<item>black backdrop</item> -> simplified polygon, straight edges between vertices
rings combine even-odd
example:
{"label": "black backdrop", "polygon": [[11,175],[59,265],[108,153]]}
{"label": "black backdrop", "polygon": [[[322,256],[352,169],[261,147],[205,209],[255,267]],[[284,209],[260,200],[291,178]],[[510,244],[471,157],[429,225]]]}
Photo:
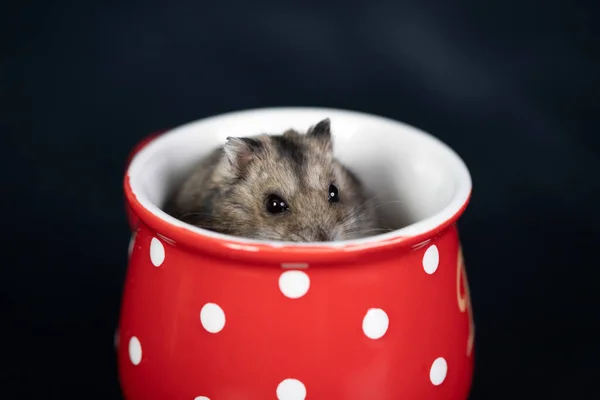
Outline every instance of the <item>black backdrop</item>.
{"label": "black backdrop", "polygon": [[57,2],[16,2],[0,11],[2,128],[2,272],[0,281],[2,323],[3,399],[119,399],[113,345],[129,237],[123,207],[121,181],[126,156],[136,141],[154,131],[226,111],[268,106],[303,105],[349,108],[396,118],[431,132],[453,147],[469,165],[475,183],[472,202],[460,223],[477,324],[476,371],[472,399],[542,398],[575,399],[599,398],[600,364],[598,310],[593,291],[597,288],[600,182],[600,150],[598,132],[600,74],[598,17],[593,2],[422,1],[409,4],[399,1],[342,2],[226,1],[151,1]]}

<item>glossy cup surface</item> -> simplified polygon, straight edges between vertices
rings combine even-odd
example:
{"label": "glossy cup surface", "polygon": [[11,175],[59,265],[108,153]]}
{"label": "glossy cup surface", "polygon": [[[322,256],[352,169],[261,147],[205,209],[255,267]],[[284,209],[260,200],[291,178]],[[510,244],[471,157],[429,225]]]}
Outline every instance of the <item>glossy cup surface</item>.
{"label": "glossy cup surface", "polygon": [[[456,223],[468,203],[472,186],[468,170],[453,151],[430,135],[402,123],[360,113],[326,109],[286,108],[243,111],[194,122],[148,140],[138,147],[125,176],[125,194],[133,232],[119,328],[116,337],[120,381],[126,399],[220,400],[385,399],[467,399],[472,377],[474,331],[468,286]],[[159,211],[166,194],[199,155],[205,154],[231,136],[282,131],[291,127],[303,130],[325,116],[331,118],[337,156],[352,168],[371,190],[381,196],[385,215],[404,228],[368,239],[336,243],[298,244],[257,241],[230,237],[187,226]]]}

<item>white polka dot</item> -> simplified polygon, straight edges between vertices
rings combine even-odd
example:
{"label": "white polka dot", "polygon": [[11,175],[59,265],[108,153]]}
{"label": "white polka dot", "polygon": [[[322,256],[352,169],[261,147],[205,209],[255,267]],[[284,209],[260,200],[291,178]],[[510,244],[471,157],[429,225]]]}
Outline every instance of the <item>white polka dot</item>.
{"label": "white polka dot", "polygon": [[197,398],[196,396],[194,400],[211,400],[208,397],[204,396],[198,396]]}
{"label": "white polka dot", "polygon": [[433,385],[437,386],[441,384],[445,380],[447,373],[448,367],[447,363],[445,359],[439,356],[433,363],[430,370],[430,380]]}
{"label": "white polka dot", "polygon": [[206,303],[202,308],[200,314],[200,319],[204,329],[210,333],[218,333],[224,328],[226,320],[224,312],[219,305],[212,303]]}
{"label": "white polka dot", "polygon": [[376,308],[373,308],[368,310],[363,320],[362,327],[364,333],[368,338],[373,339],[379,339],[385,335],[388,329],[389,325],[389,320],[388,316],[384,310]]}
{"label": "white polka dot", "polygon": [[439,263],[439,253],[438,249],[436,245],[431,245],[425,252],[423,257],[422,264],[423,268],[427,274],[433,274],[437,270]]}
{"label": "white polka dot", "polygon": [[136,236],[136,232],[134,232],[131,236],[130,241],[128,247],[128,256],[130,257],[132,253],[135,241]]}
{"label": "white polka dot", "polygon": [[142,357],[142,349],[141,344],[138,338],[134,336],[130,338],[129,345],[129,353],[130,361],[131,361],[133,365],[139,365],[141,361]]}
{"label": "white polka dot", "polygon": [[310,278],[305,272],[296,270],[289,270],[281,274],[279,278],[279,287],[282,293],[287,297],[292,299],[296,299],[301,297],[305,295],[308,291],[310,286]]}
{"label": "white polka dot", "polygon": [[279,383],[276,390],[277,400],[306,400],[307,391],[305,385],[299,380],[289,378],[291,379],[286,379]]}
{"label": "white polka dot", "polygon": [[164,262],[165,256],[165,250],[163,245],[158,238],[154,238],[151,240],[150,251],[150,256],[152,264],[156,267],[159,267]]}

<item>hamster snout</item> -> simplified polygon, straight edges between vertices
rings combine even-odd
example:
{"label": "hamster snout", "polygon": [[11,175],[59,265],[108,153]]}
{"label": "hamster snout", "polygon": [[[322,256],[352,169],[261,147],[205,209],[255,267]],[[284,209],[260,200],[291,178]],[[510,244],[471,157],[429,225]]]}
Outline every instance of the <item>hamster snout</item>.
{"label": "hamster snout", "polygon": [[199,227],[222,233],[256,239],[304,242],[316,242],[346,240],[368,236],[377,232],[377,220],[372,206],[359,179],[333,156],[333,144],[329,120],[325,119],[309,129],[306,135],[290,130],[280,135],[262,135],[238,138],[229,137],[225,144],[200,164],[174,194],[164,210],[172,216]]}

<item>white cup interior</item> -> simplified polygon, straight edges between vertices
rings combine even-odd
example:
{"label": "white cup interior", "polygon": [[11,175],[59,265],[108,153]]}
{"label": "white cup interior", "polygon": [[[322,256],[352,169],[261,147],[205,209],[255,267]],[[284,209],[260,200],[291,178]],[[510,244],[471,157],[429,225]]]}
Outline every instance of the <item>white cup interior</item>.
{"label": "white cup interior", "polygon": [[[161,208],[174,187],[180,183],[200,159],[225,142],[227,136],[250,136],[262,133],[280,133],[291,128],[303,132],[324,118],[330,118],[336,157],[355,172],[365,185],[370,195],[375,196],[379,214],[395,231],[367,238],[345,242],[361,242],[384,239],[391,236],[413,236],[430,231],[456,214],[468,199],[471,189],[471,179],[468,169],[458,155],[446,145],[431,135],[405,124],[385,118],[351,111],[316,108],[268,108],[224,114],[183,125],[164,134],[142,149],[133,159],[128,169],[129,183],[139,202],[153,214],[173,224],[210,236],[225,236],[194,227],[177,220],[164,213]],[[227,237],[236,241],[266,242]]]}

